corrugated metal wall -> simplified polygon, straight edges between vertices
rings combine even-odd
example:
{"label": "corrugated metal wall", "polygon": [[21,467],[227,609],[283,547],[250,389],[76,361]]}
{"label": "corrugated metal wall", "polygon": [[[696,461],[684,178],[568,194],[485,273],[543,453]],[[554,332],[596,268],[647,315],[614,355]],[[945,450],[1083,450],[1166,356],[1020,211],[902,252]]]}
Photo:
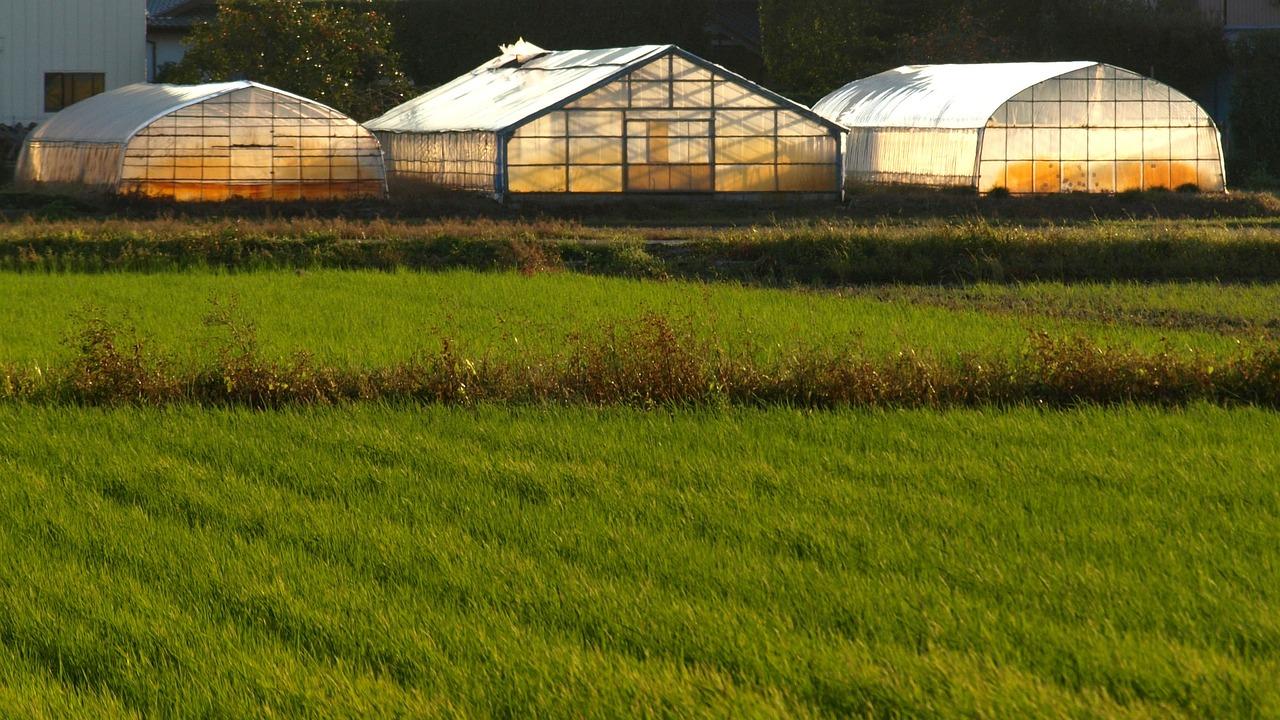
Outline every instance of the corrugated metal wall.
{"label": "corrugated metal wall", "polygon": [[44,112],[44,74],[51,72],[105,73],[105,90],[146,80],[145,0],[1,0],[0,5],[0,123],[8,124],[38,122],[50,116]]}

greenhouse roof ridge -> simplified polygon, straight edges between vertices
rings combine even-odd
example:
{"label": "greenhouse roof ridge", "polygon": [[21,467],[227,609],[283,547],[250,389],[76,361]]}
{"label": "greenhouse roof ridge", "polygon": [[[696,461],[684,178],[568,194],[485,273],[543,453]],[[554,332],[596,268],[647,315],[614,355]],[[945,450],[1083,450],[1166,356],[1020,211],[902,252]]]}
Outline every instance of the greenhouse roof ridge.
{"label": "greenhouse roof ridge", "polygon": [[648,45],[590,50],[547,51],[522,41],[515,46],[523,53],[530,48],[543,51],[522,60],[518,53],[505,53],[454,80],[407,102],[366,123],[370,130],[393,132],[505,131],[550,108],[571,100],[638,66],[676,49],[675,45]]}
{"label": "greenhouse roof ridge", "polygon": [[275,88],[250,81],[242,81],[188,85],[138,83],[125,86],[80,101],[59,112],[32,131],[30,140],[36,142],[72,142],[125,145],[139,132],[160,118],[183,108],[241,89],[256,87],[330,109],[321,103]]}
{"label": "greenhouse roof ridge", "polygon": [[847,127],[899,127],[968,129],[984,127],[993,114],[1004,104],[1024,90],[1052,78],[1101,64],[1093,61],[916,65],[904,66],[850,83],[823,98],[813,108],[819,115]]}

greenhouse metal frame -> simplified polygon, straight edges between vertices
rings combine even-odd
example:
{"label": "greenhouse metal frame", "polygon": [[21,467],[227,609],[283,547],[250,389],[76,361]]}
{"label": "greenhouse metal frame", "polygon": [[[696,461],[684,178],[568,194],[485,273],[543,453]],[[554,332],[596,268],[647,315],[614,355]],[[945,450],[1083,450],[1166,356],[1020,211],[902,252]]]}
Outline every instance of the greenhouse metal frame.
{"label": "greenhouse metal frame", "polygon": [[1000,188],[1016,194],[1071,192],[1113,193],[1135,190],[1192,188],[1213,192],[1226,190],[1221,135],[1210,117],[1196,102],[1165,84],[1110,64],[1083,62],[907,66],[851,83],[815,104],[816,112],[849,128],[845,169],[847,183],[901,183],[940,186],[970,186],[986,193]]}
{"label": "greenhouse metal frame", "polygon": [[495,195],[737,194],[788,193],[839,196],[842,128],[798,104],[672,45],[550,52],[526,43],[504,49],[505,54],[447,85],[399,107],[367,124],[383,143],[392,180],[491,193]]}
{"label": "greenhouse metal frame", "polygon": [[111,192],[182,201],[267,200],[328,200],[386,196],[385,167],[376,137],[349,117],[318,102],[257,83],[244,81],[190,86],[135,84],[87,99],[65,109],[33,131],[24,145],[16,175],[21,184]]}

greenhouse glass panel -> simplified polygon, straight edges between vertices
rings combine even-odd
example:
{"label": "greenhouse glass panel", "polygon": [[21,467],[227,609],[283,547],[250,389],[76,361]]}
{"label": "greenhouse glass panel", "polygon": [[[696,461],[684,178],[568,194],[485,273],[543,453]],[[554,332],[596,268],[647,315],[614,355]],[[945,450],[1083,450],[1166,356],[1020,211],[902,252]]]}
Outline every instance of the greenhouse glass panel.
{"label": "greenhouse glass panel", "polygon": [[563,165],[555,166],[516,166],[509,166],[509,182],[512,192],[531,193],[567,192],[567,166]]}
{"label": "greenhouse glass panel", "polygon": [[1086,160],[1090,158],[1089,145],[1089,130],[1072,128],[1062,130],[1060,145],[1062,160]]}
{"label": "greenhouse glass panel", "polygon": [[630,78],[632,82],[647,80],[668,81],[671,79],[671,58],[669,55],[641,66],[631,73]]}
{"label": "greenhouse glass panel", "polygon": [[1064,160],[1061,164],[1061,192],[1087,192],[1089,188],[1087,162],[1083,161],[1070,161]]}
{"label": "greenhouse glass panel", "polygon": [[596,193],[618,193],[623,191],[623,168],[620,164],[613,166],[571,166],[569,171],[568,192]]}
{"label": "greenhouse glass panel", "polygon": [[622,129],[624,114],[620,112],[573,111],[568,114],[568,122],[567,135],[574,137],[622,137]]}
{"label": "greenhouse glass panel", "polygon": [[1116,192],[1124,192],[1143,189],[1143,163],[1139,161],[1117,161],[1115,165],[1116,171]]}
{"label": "greenhouse glass panel", "polygon": [[717,113],[716,122],[716,136],[721,137],[756,137],[764,135],[771,136],[775,134],[775,125],[777,114],[772,110],[724,110]]}
{"label": "greenhouse glass panel", "polygon": [[1034,166],[1035,179],[1034,181],[1035,193],[1055,193],[1060,191],[1061,185],[1060,164],[1055,161],[1035,161]]}
{"label": "greenhouse glass panel", "polygon": [[1116,192],[1115,175],[1115,162],[1095,162],[1091,161],[1088,165],[1089,176],[1088,181],[1088,188],[1090,192],[1111,193]]}
{"label": "greenhouse glass panel", "polygon": [[993,128],[985,129],[983,136],[982,147],[982,161],[1003,161],[1006,156],[1006,130],[1003,128]]}
{"label": "greenhouse glass panel", "polygon": [[569,157],[568,162],[572,165],[622,165],[623,143],[621,138],[586,137],[581,139],[576,137],[569,140]]}
{"label": "greenhouse glass panel", "polygon": [[1170,162],[1170,174],[1169,187],[1172,189],[1178,189],[1188,186],[1198,186],[1198,178],[1197,165],[1196,161],[1175,160]]}
{"label": "greenhouse glass panel", "polygon": [[777,166],[778,179],[778,189],[782,192],[823,192],[830,188],[837,179],[838,172],[834,164],[829,162],[820,164],[781,164]]}
{"label": "greenhouse glass panel", "polygon": [[711,81],[713,78],[713,73],[709,69],[680,56],[672,56],[672,78],[677,81]]}
{"label": "greenhouse glass panel", "polygon": [[772,192],[777,190],[777,172],[775,167],[771,165],[739,165],[725,164],[716,166],[716,183],[722,190],[733,192]]}
{"label": "greenhouse glass panel", "polygon": [[1166,189],[1171,188],[1170,181],[1170,164],[1168,160],[1152,160],[1146,162],[1146,166],[1144,170],[1144,189],[1158,188],[1162,188]]}
{"label": "greenhouse glass panel", "polygon": [[983,161],[981,165],[981,171],[979,188],[981,192],[989,192],[997,188],[1007,188],[1008,184],[1005,175],[1005,165],[1004,161],[990,162]]}

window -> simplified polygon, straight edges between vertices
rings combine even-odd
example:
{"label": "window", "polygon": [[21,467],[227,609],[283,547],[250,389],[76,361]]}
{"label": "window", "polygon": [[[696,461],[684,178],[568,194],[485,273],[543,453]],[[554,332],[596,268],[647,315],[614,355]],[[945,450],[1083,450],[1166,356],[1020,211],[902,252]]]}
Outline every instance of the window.
{"label": "window", "polygon": [[105,88],[105,73],[45,73],[45,99],[44,108],[45,112],[56,112],[79,101],[103,92]]}

